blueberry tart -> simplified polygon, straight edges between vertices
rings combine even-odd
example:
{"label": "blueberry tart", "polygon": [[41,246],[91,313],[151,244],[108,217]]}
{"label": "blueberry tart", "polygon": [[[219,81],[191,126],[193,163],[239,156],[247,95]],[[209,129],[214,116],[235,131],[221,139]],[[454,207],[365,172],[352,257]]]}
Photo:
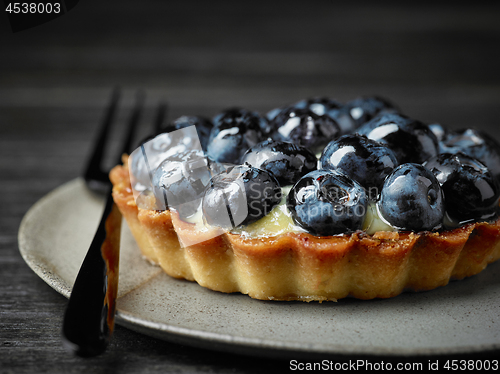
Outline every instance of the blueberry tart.
{"label": "blueberry tart", "polygon": [[[210,121],[187,116],[175,126],[176,135],[161,134],[151,138],[130,155],[123,155],[123,164],[112,168],[113,198],[126,220],[144,257],[161,267],[169,276],[198,282],[203,287],[226,293],[239,292],[261,300],[327,301],[350,297],[365,299],[394,297],[402,292],[430,290],[478,273],[500,258],[500,220],[498,216],[500,193],[498,173],[500,146],[486,134],[470,129],[455,132],[439,124],[428,125],[408,117],[387,100],[376,96],[359,98],[345,104],[325,97],[307,99],[272,110],[265,117],[253,111],[235,108],[219,113]],[[204,133],[202,144],[195,138]]]}

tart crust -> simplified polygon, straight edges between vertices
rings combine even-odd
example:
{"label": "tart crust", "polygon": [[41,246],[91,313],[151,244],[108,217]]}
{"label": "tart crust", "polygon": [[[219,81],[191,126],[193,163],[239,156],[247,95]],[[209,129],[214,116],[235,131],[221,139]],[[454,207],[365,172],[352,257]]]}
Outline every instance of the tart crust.
{"label": "tart crust", "polygon": [[[480,273],[488,264],[500,259],[500,218],[493,222],[470,223],[456,229],[442,232],[377,232],[371,236],[361,231],[348,235],[320,237],[305,233],[287,233],[272,237],[249,239],[236,234],[226,233],[214,237],[206,232],[196,231],[193,224],[183,222],[174,212],[139,209],[136,205],[130,184],[127,156],[123,156],[123,165],[115,166],[109,174],[113,187],[113,198],[125,219],[144,257],[160,266],[170,276],[198,282],[203,287],[226,293],[239,292],[261,300],[289,300],[316,301],[335,300],[349,296],[361,299],[386,298],[393,297],[404,291],[424,291],[446,285],[450,280],[457,280]],[[204,240],[204,235],[209,235],[210,239]]]}

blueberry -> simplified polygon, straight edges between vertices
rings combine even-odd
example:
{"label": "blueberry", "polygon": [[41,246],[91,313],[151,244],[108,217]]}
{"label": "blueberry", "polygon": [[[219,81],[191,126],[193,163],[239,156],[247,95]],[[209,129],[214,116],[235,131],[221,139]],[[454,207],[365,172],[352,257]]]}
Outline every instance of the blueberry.
{"label": "blueberry", "polygon": [[268,139],[249,149],[243,156],[241,160],[241,164],[247,164],[251,166],[266,170],[274,175],[282,187],[283,186],[294,184],[300,177],[317,168],[317,158],[309,149],[295,144]]}
{"label": "blueberry", "polygon": [[292,106],[298,109],[309,109],[318,115],[321,116],[325,115],[333,119],[339,126],[342,134],[350,133],[352,131],[357,127],[355,122],[342,103],[333,99],[326,97],[314,97],[297,102]]}
{"label": "blueberry", "polygon": [[382,185],[386,176],[399,164],[393,151],[385,145],[358,134],[351,135],[344,135],[328,144],[323,151],[320,159],[321,169],[336,170],[347,175],[359,183],[366,188],[374,187],[378,190]]}
{"label": "blueberry", "polygon": [[347,176],[338,172],[326,170],[316,170],[305,175],[293,186],[287,198],[287,206],[295,223],[313,234],[325,236],[351,232],[361,229],[367,209],[367,198],[363,187]]}
{"label": "blueberry", "polygon": [[498,183],[486,166],[479,161],[461,152],[454,154],[441,154],[427,161],[424,165],[433,172],[440,184],[444,193],[446,212],[452,221],[459,223],[475,220],[486,220],[494,217],[497,213],[500,195],[500,191]]}
{"label": "blueberry", "polygon": [[420,164],[407,163],[399,166],[387,177],[383,185],[377,205],[378,210],[382,218],[394,227],[401,230],[424,231],[432,230],[438,228],[442,222],[445,210],[442,190],[438,181],[432,172]]}
{"label": "blueberry", "polygon": [[448,134],[450,130],[449,130],[445,127],[442,125],[438,123],[433,123],[428,125],[429,129],[433,132],[436,137],[438,141],[442,141],[446,139],[447,135]]}
{"label": "blueberry", "polygon": [[335,100],[326,97],[313,97],[296,102],[293,106],[298,109],[309,109],[318,115],[323,115],[327,114],[328,110],[333,109],[340,109],[344,106],[339,102]]}
{"label": "blueberry", "polygon": [[422,163],[428,159],[438,154],[438,140],[428,126],[419,121],[414,120],[400,114],[383,114],[377,116],[358,129],[357,134],[365,135],[369,138],[385,144],[395,152],[397,159],[400,164],[407,163]]}
{"label": "blueberry", "polygon": [[266,115],[266,119],[270,122],[275,119],[277,115],[286,110],[290,108],[291,106],[288,105],[288,106],[277,107],[272,109]]}
{"label": "blueberry", "polygon": [[206,221],[210,224],[228,229],[231,229],[237,226],[251,223],[265,216],[277,205],[281,202],[282,191],[275,177],[271,174],[264,170],[243,165],[240,165],[231,167],[225,171],[216,175],[210,180],[210,184],[205,193],[202,202],[203,213]]}
{"label": "blueberry", "polygon": [[154,171],[152,181],[153,191],[157,201],[157,208],[161,210],[168,208],[177,210],[182,218],[186,218],[194,214],[198,209],[205,190],[209,183],[211,176],[211,168],[210,161],[201,150],[188,150],[170,156],[161,163]]}
{"label": "blueberry", "polygon": [[488,168],[495,178],[500,182],[500,145],[490,136],[480,131],[473,129],[464,129],[448,136],[444,143],[443,153],[453,153],[462,152],[478,160],[488,167]]}
{"label": "blueberry", "polygon": [[210,119],[202,116],[181,116],[175,120],[169,125],[164,130],[164,132],[169,132],[181,129],[190,126],[195,126],[197,131],[198,136],[202,149],[206,151],[211,128],[212,130],[213,125]]}
{"label": "blueberry", "polygon": [[262,118],[255,115],[251,112],[240,109],[230,109],[214,117],[214,126],[211,131],[207,148],[207,154],[217,162],[237,163],[246,150],[265,139],[265,135],[263,132],[260,121]]}
{"label": "blueberry", "polygon": [[360,97],[346,103],[345,108],[355,123],[355,127],[359,127],[376,116],[380,114],[396,113],[400,111],[396,106],[387,99],[377,96],[367,96],[363,97]]}
{"label": "blueberry", "polygon": [[260,115],[257,111],[252,111],[245,109],[237,107],[233,107],[225,110],[219,113],[213,117],[213,125],[217,127],[221,126],[226,128],[233,125],[242,124],[246,127],[251,128],[259,127],[261,132],[266,136],[270,135],[271,129],[268,120],[264,117]]}
{"label": "blueberry", "polygon": [[438,141],[438,152],[441,153],[449,153],[449,149],[447,145],[446,147],[446,142],[452,137],[456,135],[452,130],[438,123],[433,123],[428,125],[429,128],[436,137]]}
{"label": "blueberry", "polygon": [[271,126],[274,130],[273,137],[276,140],[285,141],[300,145],[310,149],[314,152],[320,151],[330,141],[340,135],[340,127],[333,119],[325,115],[320,116],[309,109],[298,109],[291,107],[279,113],[271,122]]}

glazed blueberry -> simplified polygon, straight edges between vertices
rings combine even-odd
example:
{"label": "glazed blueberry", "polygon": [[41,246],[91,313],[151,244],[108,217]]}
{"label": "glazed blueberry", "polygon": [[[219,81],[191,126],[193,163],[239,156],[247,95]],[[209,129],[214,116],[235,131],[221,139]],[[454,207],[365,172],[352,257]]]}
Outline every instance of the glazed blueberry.
{"label": "glazed blueberry", "polygon": [[487,167],[477,160],[461,152],[454,154],[441,154],[427,161],[424,166],[433,172],[440,184],[444,194],[446,211],[451,220],[460,223],[476,220],[486,220],[494,217],[497,213],[500,195],[500,190],[497,182]]}
{"label": "glazed blueberry", "polygon": [[357,127],[355,122],[348,112],[347,108],[345,108],[343,104],[327,97],[314,97],[297,102],[292,106],[298,109],[309,109],[320,116],[326,115],[333,119],[339,126],[342,134],[350,133],[352,131]]}
{"label": "glazed blueberry", "polygon": [[490,136],[480,131],[472,129],[465,129],[449,135],[444,143],[443,153],[453,153],[462,152],[480,161],[488,168],[495,178],[500,182],[500,145]]}
{"label": "glazed blueberry", "polygon": [[291,107],[292,106],[289,105],[285,106],[274,108],[267,113],[266,115],[266,119],[267,119],[269,123],[276,118],[277,115]]}
{"label": "glazed blueberry", "polygon": [[330,142],[324,149],[320,159],[321,169],[336,170],[341,172],[355,180],[366,188],[374,187],[378,190],[382,185],[386,176],[399,164],[393,151],[385,145],[358,134],[344,135],[337,139]]}
{"label": "glazed blueberry", "polygon": [[355,127],[359,127],[379,114],[396,113],[400,110],[395,105],[386,99],[376,96],[367,96],[365,97],[360,97],[346,103],[345,108],[355,123]]}
{"label": "glazed blueberry", "polygon": [[170,156],[159,165],[154,172],[152,180],[153,190],[157,203],[157,209],[162,210],[169,208],[173,208],[178,211],[181,218],[186,218],[195,213],[199,206],[204,192],[208,185],[212,174],[210,162],[201,150],[188,150]]}
{"label": "glazed blueberry", "polygon": [[203,150],[206,150],[211,129],[212,129],[213,125],[210,119],[206,118],[202,116],[182,116],[174,120],[166,129],[168,132],[181,129],[190,126],[195,126],[197,131],[201,146]]}
{"label": "glazed blueberry", "polygon": [[240,109],[230,109],[214,117],[214,126],[211,131],[207,148],[207,155],[217,162],[237,163],[246,150],[265,139],[265,135],[262,130],[261,123],[262,118],[246,110]]}
{"label": "glazed blueberry", "polygon": [[428,126],[420,122],[399,114],[384,114],[375,117],[357,130],[356,132],[369,138],[385,144],[395,152],[397,159],[400,164],[407,163],[422,163],[428,159],[438,154],[438,140]]}
{"label": "glazed blueberry", "polygon": [[439,142],[445,140],[449,131],[447,128],[442,125],[438,123],[433,123],[428,125],[429,129],[433,132]]}
{"label": "glazed blueberry", "polygon": [[446,142],[452,137],[456,135],[453,131],[446,127],[440,124],[436,123],[433,123],[428,125],[429,129],[433,132],[436,137],[438,141],[438,147],[439,153],[448,153],[449,150],[447,146],[446,147]]}
{"label": "glazed blueberry", "polygon": [[325,236],[351,232],[361,229],[367,209],[367,196],[362,186],[347,176],[338,172],[326,170],[316,170],[305,175],[293,186],[287,198],[287,206],[295,223],[315,235]]}
{"label": "glazed blueberry", "polygon": [[384,220],[394,227],[401,230],[424,231],[429,231],[438,228],[441,224],[445,213],[443,194],[439,182],[431,171],[419,164],[408,163],[398,166],[386,179],[382,188],[379,201],[377,203],[379,213]]}
{"label": "glazed blueberry", "polygon": [[248,128],[255,128],[257,125],[262,133],[266,136],[270,134],[271,130],[267,118],[261,116],[258,112],[236,107],[227,109],[218,114],[213,117],[213,125],[216,127],[222,126],[224,127],[231,126],[237,124],[242,124]]}
{"label": "glazed blueberry", "polygon": [[210,184],[205,193],[202,202],[203,213],[207,223],[227,229],[231,229],[239,225],[252,223],[265,216],[277,205],[281,202],[282,192],[278,182],[272,174],[264,170],[244,165],[239,165],[231,167],[225,171],[216,175],[210,180]]}
{"label": "glazed blueberry", "polygon": [[320,116],[308,109],[298,109],[291,107],[279,113],[271,122],[271,126],[274,130],[273,137],[276,140],[285,141],[300,145],[310,149],[314,152],[321,150],[329,141],[340,135],[340,127],[334,120],[327,116]]}
{"label": "glazed blueberry", "polygon": [[241,163],[265,170],[273,174],[282,186],[294,184],[300,177],[317,168],[317,158],[309,149],[295,144],[268,139],[249,149],[242,157]]}

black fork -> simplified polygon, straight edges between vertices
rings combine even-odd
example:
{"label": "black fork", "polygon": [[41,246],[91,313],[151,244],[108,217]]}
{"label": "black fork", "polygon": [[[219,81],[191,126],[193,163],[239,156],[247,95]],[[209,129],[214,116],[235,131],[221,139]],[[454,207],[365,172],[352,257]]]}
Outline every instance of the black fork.
{"label": "black fork", "polygon": [[[111,189],[111,183],[108,177],[108,173],[103,171],[102,165],[106,143],[111,125],[115,117],[120,97],[120,91],[117,87],[112,94],[110,102],[101,125],[99,135],[84,173],[84,177],[88,187],[95,191],[106,191],[106,201],[103,214],[97,230],[74,284],[64,317],[62,332],[64,345],[71,351],[81,356],[94,356],[104,352],[110,340],[114,327],[114,321],[118,283],[118,275],[121,215],[112,198]],[[136,94],[136,102],[127,125],[126,133],[117,163],[121,163],[121,154],[130,152],[133,139],[144,106],[144,95],[141,91]],[[166,105],[162,103],[158,109],[155,124],[155,132],[160,128],[165,115]]]}

